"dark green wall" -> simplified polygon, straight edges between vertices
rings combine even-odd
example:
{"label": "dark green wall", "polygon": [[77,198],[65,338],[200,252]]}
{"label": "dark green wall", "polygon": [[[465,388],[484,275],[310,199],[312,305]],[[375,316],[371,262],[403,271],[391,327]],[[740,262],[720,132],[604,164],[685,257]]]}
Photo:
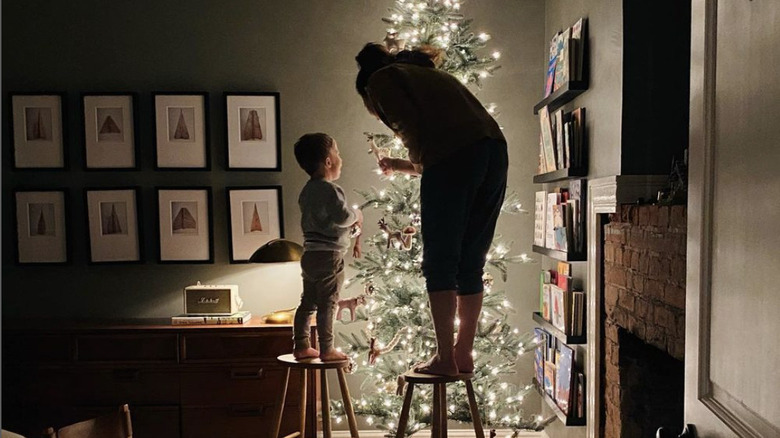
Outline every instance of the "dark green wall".
{"label": "dark green wall", "polygon": [[[382,20],[393,0],[211,0],[71,1],[11,0],[2,2],[3,110],[8,109],[10,92],[65,91],[69,171],[15,171],[10,167],[11,137],[3,128],[2,207],[2,307],[3,317],[44,316],[165,317],[182,311],[181,288],[196,282],[238,285],[248,308],[255,314],[296,306],[301,288],[297,268],[259,265],[231,265],[228,261],[228,234],[224,187],[282,184],[286,236],[301,241],[296,198],[307,177],[297,166],[289,147],[304,132],[327,131],[337,139],[345,162],[341,183],[350,200],[359,200],[353,189],[382,185],[371,171],[375,165],[365,149],[364,131],[382,132],[379,123],[367,114],[354,90],[355,54],[365,42],[383,39],[386,30]],[[478,94],[485,101],[499,104],[503,129],[510,143],[510,184],[526,207],[533,204],[531,177],[536,167],[538,123],[531,110],[542,89],[543,1],[481,0],[463,7],[478,29],[493,34],[490,48],[502,50],[501,67]],[[278,91],[281,96],[282,172],[225,172],[223,91]],[[139,94],[140,171],[84,171],[80,92],[132,91]],[[152,91],[206,91],[210,93],[211,171],[155,171]],[[155,186],[212,186],[215,264],[205,265],[161,265],[157,263]],[[143,264],[88,265],[84,187],[139,186],[142,192]],[[69,215],[71,262],[68,266],[21,266],[15,265],[12,190],[30,186],[70,191]],[[519,309],[537,304],[534,289],[538,266],[528,265],[511,270],[507,290],[518,291],[512,298]],[[525,252],[532,239],[533,217],[529,215],[500,220],[499,229],[505,239],[516,241],[517,252]],[[530,329],[531,321],[524,316],[516,318]],[[5,129],[11,114],[2,114]]]}

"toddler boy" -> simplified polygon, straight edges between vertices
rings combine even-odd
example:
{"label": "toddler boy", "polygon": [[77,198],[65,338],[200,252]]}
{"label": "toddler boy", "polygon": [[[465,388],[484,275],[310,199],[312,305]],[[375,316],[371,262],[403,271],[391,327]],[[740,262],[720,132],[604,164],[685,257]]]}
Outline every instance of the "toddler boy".
{"label": "toddler boy", "polygon": [[[303,284],[303,292],[294,319],[294,357],[298,359],[319,357],[322,361],[347,359],[346,355],[336,350],[333,345],[333,322],[340,290],[344,279],[344,256],[350,244],[350,230],[353,225],[362,226],[362,212],[348,207],[343,190],[333,182],[340,177],[342,164],[336,141],[326,133],[304,134],[295,144],[294,151],[297,162],[311,177],[300,193],[298,202],[301,210],[301,222],[304,238],[304,251],[301,261]],[[320,352],[310,346],[310,317],[315,311]]]}

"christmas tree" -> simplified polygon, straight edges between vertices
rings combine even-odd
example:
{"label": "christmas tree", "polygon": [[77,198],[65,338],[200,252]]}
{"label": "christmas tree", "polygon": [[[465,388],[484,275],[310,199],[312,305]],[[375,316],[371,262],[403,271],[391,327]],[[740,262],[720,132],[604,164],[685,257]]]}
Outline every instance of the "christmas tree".
{"label": "christmas tree", "polygon": [[[358,207],[378,209],[383,217],[376,234],[363,237],[363,259],[355,261],[352,266],[359,272],[347,282],[346,287],[362,284],[363,290],[352,323],[365,325],[359,332],[348,335],[340,333],[342,348],[353,360],[357,373],[363,374],[362,397],[353,400],[354,411],[369,423],[394,435],[401,408],[403,383],[400,376],[414,364],[434,355],[436,343],[425,284],[421,271],[422,251],[418,178],[394,175],[383,179],[387,185],[383,189],[357,190],[365,201]],[[503,291],[496,287],[490,271],[497,273],[505,282],[508,264],[532,262],[525,254],[511,256],[511,243],[501,243],[501,236],[497,236],[487,257],[483,311],[474,346],[475,371],[473,380],[483,424],[487,428],[531,429],[540,430],[547,422],[538,416],[523,414],[522,401],[533,385],[518,385],[507,382],[516,369],[517,356],[536,347],[534,337],[509,326],[507,318],[512,309]],[[498,52],[480,56],[490,36],[484,33],[475,34],[471,29],[472,22],[461,14],[462,1],[432,0],[419,1],[397,0],[384,21],[389,26],[384,42],[391,52],[415,48],[432,49],[440,53],[437,66],[476,88],[497,69]],[[431,395],[428,387],[416,392],[405,436],[411,435],[431,423]],[[383,156],[406,158],[406,148],[391,134],[366,133],[377,159]],[[447,394],[449,418],[456,421],[471,422],[464,384],[451,385]],[[524,213],[516,195],[509,193],[501,212],[512,214]],[[345,420],[342,402],[333,402],[333,416],[337,423]],[[365,223],[363,231],[374,230],[371,224]],[[486,106],[495,116],[495,104]]]}

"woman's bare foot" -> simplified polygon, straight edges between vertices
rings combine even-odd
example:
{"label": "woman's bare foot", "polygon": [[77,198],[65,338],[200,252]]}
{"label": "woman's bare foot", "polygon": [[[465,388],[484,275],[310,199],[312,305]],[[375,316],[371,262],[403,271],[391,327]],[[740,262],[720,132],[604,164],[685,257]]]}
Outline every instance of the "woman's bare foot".
{"label": "woman's bare foot", "polygon": [[454,356],[457,367],[460,373],[473,373],[474,369],[474,365],[473,358],[471,351],[465,352],[459,351],[457,345],[456,346],[454,352]]}
{"label": "woman's bare foot", "polygon": [[333,348],[327,350],[320,353],[319,358],[323,361],[337,361],[349,359],[347,355]]}
{"label": "woman's bare foot", "polygon": [[454,359],[447,361],[443,361],[438,354],[427,361],[416,364],[412,368],[414,372],[425,374],[448,376],[455,376],[459,374],[459,369]]}
{"label": "woman's bare foot", "polygon": [[314,348],[308,347],[310,348],[298,349],[294,350],[293,355],[298,360],[302,359],[315,358],[320,356],[320,352]]}

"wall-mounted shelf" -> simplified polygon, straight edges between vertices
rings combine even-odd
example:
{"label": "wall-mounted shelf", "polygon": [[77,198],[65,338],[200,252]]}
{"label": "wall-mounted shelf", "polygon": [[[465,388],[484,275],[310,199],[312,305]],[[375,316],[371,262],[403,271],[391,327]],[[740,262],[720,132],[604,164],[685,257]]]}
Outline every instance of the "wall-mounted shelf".
{"label": "wall-mounted shelf", "polygon": [[554,412],[561,422],[566,426],[585,426],[586,422],[585,418],[579,418],[568,416],[560,409],[555,401],[544,390],[540,383],[534,378],[533,383],[535,388],[548,405]]}
{"label": "wall-mounted shelf", "polygon": [[534,114],[538,114],[539,110],[547,105],[550,114],[558,108],[574,99],[574,98],[588,89],[588,83],[585,81],[570,81],[565,83],[559,88],[534,106]]}
{"label": "wall-mounted shelf", "polygon": [[535,245],[533,245],[532,248],[533,252],[547,256],[560,261],[573,262],[586,261],[587,259],[585,253],[574,253],[552,249],[547,248]]}
{"label": "wall-mounted shelf", "polygon": [[585,335],[581,335],[577,336],[573,335],[568,335],[543,318],[540,312],[532,312],[532,318],[545,330],[557,338],[562,342],[568,345],[586,344],[587,340]]}
{"label": "wall-mounted shelf", "polygon": [[569,168],[561,169],[533,176],[533,182],[538,184],[543,183],[548,183],[566,180],[568,179],[584,177],[588,175],[588,168],[578,167],[576,168]]}

